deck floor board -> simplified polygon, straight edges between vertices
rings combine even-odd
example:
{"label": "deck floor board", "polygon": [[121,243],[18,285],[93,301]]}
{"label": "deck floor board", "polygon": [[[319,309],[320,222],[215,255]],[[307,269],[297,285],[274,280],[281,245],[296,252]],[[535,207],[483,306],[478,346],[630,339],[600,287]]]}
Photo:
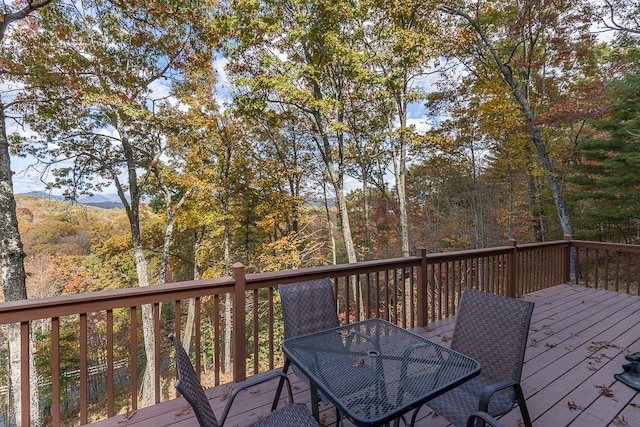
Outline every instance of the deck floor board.
{"label": "deck floor board", "polygon": [[[565,426],[596,427],[640,426],[640,393],[614,379],[613,375],[622,371],[625,352],[640,351],[640,297],[572,285],[562,285],[532,293],[524,298],[536,303],[525,358],[522,384],[534,426],[547,427]],[[127,419],[122,415],[95,423],[95,427],[118,426],[158,427],[167,426],[192,426],[197,424],[191,410],[183,399],[179,398],[139,410]],[[240,394],[225,426],[244,426],[268,414],[277,381],[260,385],[258,389]],[[446,345],[455,328],[455,318],[449,318],[412,330],[419,334]],[[417,426],[449,427],[447,420],[434,414],[428,407],[423,407],[419,413]],[[207,394],[217,416],[222,413],[225,401],[222,397],[229,386],[225,385],[208,389]],[[294,401],[306,403],[310,407],[308,386],[294,375],[290,374],[294,392]],[[321,423],[325,425],[335,425],[335,410],[332,405],[320,405]],[[517,407],[500,419],[507,426],[517,426],[520,414]]]}

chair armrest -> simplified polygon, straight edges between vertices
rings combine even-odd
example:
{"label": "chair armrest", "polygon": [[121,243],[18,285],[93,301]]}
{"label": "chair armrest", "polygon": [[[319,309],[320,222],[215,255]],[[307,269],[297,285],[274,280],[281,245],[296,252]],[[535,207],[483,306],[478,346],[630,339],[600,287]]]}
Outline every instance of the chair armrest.
{"label": "chair armrest", "polygon": [[483,390],[480,396],[479,405],[479,411],[488,412],[489,402],[492,396],[498,391],[511,387],[515,387],[518,383],[512,380],[505,380],[486,386]]}
{"label": "chair armrest", "polygon": [[472,414],[469,418],[467,423],[467,427],[476,427],[476,420],[480,419],[488,424],[493,427],[503,427],[503,425],[496,420],[485,412],[479,411]]}
{"label": "chair armrest", "polygon": [[242,391],[254,386],[276,379],[284,379],[287,385],[287,389],[290,403],[293,403],[293,396],[290,381],[287,375],[280,371],[273,371],[261,376],[244,381],[235,386],[231,394],[220,419],[220,424],[222,427],[230,411],[232,405],[237,395]]}

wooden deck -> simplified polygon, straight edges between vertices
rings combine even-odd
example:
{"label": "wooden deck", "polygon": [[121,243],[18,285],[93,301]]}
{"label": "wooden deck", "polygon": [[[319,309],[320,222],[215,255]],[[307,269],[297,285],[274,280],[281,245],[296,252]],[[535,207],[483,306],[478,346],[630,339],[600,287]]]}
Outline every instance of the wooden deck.
{"label": "wooden deck", "polygon": [[[587,427],[604,426],[640,426],[640,393],[614,379],[613,375],[622,371],[625,353],[640,351],[640,297],[571,285],[561,285],[528,295],[525,299],[536,302],[525,360],[522,384],[534,425],[542,427],[573,426]],[[137,411],[127,417],[120,415],[94,424],[98,426],[143,426],[158,427],[170,425],[184,426],[197,424],[192,412],[184,400],[180,398]],[[267,414],[277,381],[261,385],[260,389],[243,393],[236,400],[232,413],[225,426],[243,426]],[[450,318],[413,331],[431,339],[445,342],[452,334],[456,319]],[[221,415],[229,385],[208,389],[207,393],[217,415]],[[417,426],[449,426],[445,419],[434,415],[427,407],[422,407]],[[309,403],[308,387],[291,374],[296,401]],[[335,426],[335,411],[332,406],[321,406],[321,424]],[[519,426],[520,410],[515,409],[500,420],[507,426]]]}

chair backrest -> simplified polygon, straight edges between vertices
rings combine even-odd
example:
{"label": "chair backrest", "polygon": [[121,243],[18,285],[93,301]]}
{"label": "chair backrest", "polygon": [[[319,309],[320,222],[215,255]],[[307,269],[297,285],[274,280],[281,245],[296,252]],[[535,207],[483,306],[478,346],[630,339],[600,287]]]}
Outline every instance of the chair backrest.
{"label": "chair backrest", "polygon": [[466,288],[461,298],[451,348],[467,355],[477,360],[481,366],[481,376],[486,378],[489,383],[494,383],[507,379],[520,383],[522,368],[534,303],[520,299],[510,298]]}
{"label": "chair backrest", "polygon": [[169,338],[175,348],[178,377],[174,384],[175,388],[180,392],[192,407],[199,423],[201,427],[219,427],[219,424],[192,365],[189,357],[181,344],[173,334],[169,334]]}
{"label": "chair backrest", "polygon": [[278,286],[281,300],[285,334],[285,339],[324,330],[339,326],[339,321],[337,315],[337,306],[330,278],[324,278],[290,284],[282,284]]}

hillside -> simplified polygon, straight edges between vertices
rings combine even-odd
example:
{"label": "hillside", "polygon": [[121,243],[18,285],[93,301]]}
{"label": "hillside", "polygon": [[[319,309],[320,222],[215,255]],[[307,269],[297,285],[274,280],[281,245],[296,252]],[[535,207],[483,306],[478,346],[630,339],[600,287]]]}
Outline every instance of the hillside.
{"label": "hillside", "polygon": [[26,254],[25,265],[29,298],[54,296],[66,292],[75,292],[85,290],[90,287],[91,278],[98,275],[101,269],[97,263],[89,264],[90,258],[96,249],[115,239],[126,244],[128,235],[128,227],[124,209],[105,209],[97,207],[75,204],[53,198],[17,195],[16,200],[20,232]]}

